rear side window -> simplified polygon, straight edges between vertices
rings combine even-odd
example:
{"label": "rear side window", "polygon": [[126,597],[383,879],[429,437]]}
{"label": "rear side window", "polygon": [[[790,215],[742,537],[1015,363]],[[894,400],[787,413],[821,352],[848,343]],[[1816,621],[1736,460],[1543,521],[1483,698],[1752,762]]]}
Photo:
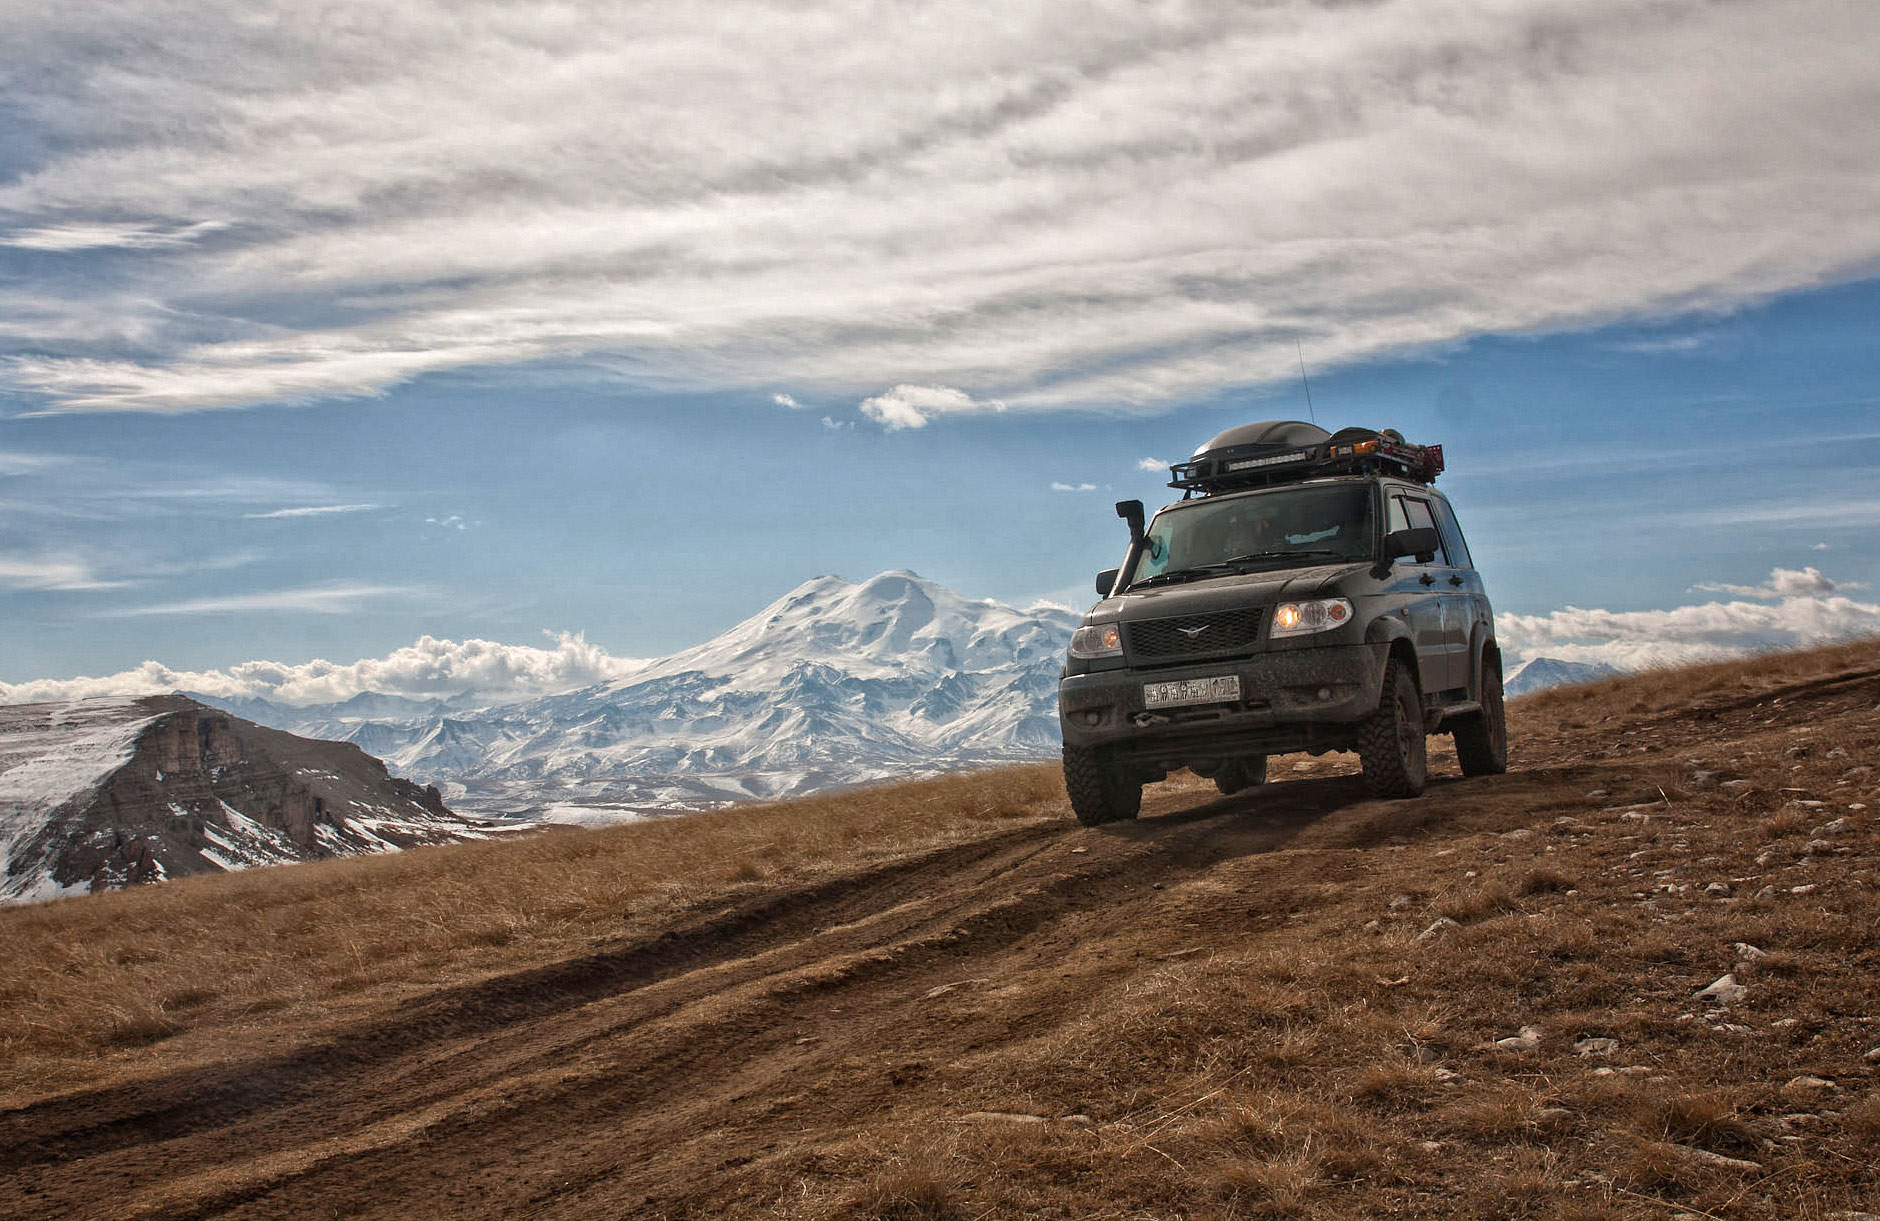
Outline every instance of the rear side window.
{"label": "rear side window", "polygon": [[1445,500],[1437,499],[1433,501],[1439,529],[1444,540],[1451,564],[1456,567],[1473,568],[1472,559],[1451,507]]}
{"label": "rear side window", "polygon": [[[1391,514],[1392,529],[1415,528],[1429,528],[1438,529],[1439,534],[1446,539],[1447,535],[1442,533],[1432,515],[1429,502],[1415,497],[1396,495],[1391,498],[1392,507]],[[1439,564],[1447,564],[1443,552],[1439,549],[1435,562]]]}

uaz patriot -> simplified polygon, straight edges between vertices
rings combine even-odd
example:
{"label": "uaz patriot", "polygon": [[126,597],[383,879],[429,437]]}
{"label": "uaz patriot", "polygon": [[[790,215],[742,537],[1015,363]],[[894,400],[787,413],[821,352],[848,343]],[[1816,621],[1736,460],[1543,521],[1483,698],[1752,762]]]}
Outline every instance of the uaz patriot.
{"label": "uaz patriot", "polygon": [[1356,750],[1368,789],[1379,796],[1414,797],[1426,787],[1426,733],[1450,733],[1466,776],[1503,772],[1508,758],[1500,663],[1490,606],[1451,506],[1432,484],[1444,468],[1441,447],[1408,444],[1395,430],[1345,429],[1334,434],[1299,421],[1271,421],[1227,429],[1172,469],[1171,487],[1185,494],[1145,523],[1141,501],[1117,504],[1131,535],[1124,563],[1096,576],[1099,601],[1074,633],[1059,689],[1065,779],[1075,814],[1086,825],[1132,818],[1139,812],[1142,786],[1184,766],[1213,780],[1224,795],[1264,782],[1269,754]]}

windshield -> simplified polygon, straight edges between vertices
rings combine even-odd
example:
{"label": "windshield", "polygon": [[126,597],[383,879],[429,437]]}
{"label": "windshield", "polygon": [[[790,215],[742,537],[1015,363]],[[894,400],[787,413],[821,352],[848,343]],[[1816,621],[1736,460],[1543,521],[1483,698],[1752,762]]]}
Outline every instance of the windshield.
{"label": "windshield", "polygon": [[1370,484],[1346,484],[1286,487],[1260,493],[1191,502],[1162,510],[1151,524],[1134,570],[1124,584],[1171,583],[1233,573],[1371,558],[1373,548],[1372,497]]}

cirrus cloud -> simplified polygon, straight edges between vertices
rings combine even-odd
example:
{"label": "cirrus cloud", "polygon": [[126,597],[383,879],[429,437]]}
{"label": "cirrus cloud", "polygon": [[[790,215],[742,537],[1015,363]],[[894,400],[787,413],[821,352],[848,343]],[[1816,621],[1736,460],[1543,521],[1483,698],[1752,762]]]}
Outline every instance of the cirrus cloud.
{"label": "cirrus cloud", "polygon": [[186,411],[375,394],[433,372],[549,360],[589,360],[656,390],[796,387],[817,397],[866,396],[887,428],[920,428],[949,404],[898,393],[909,386],[1019,407],[1156,408],[1185,396],[1293,376],[1297,352],[1314,368],[1468,336],[1709,309],[1870,272],[1880,254],[1870,167],[1880,160],[1880,80],[1870,67],[1880,10],[1865,0],[1521,0],[1178,6],[1022,0],[926,7],[887,21],[861,0],[783,7],[747,0],[690,6],[360,0],[347,21],[283,0],[176,11],[150,3],[23,6],[7,20],[13,70],[0,97],[17,154],[0,188],[0,257],[33,262],[33,300],[0,304],[10,357],[0,378],[48,410]]}

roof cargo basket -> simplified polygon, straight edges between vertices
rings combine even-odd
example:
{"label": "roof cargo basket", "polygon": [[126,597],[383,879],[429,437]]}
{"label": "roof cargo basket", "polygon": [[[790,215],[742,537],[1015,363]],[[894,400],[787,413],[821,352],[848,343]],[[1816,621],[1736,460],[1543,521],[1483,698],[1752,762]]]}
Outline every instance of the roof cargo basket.
{"label": "roof cargo basket", "polygon": [[1281,420],[1244,425],[1226,430],[1202,445],[1188,462],[1171,465],[1171,486],[1192,497],[1341,474],[1392,474],[1431,484],[1444,468],[1442,446],[1411,445],[1396,431],[1351,427],[1332,433],[1306,422]]}

